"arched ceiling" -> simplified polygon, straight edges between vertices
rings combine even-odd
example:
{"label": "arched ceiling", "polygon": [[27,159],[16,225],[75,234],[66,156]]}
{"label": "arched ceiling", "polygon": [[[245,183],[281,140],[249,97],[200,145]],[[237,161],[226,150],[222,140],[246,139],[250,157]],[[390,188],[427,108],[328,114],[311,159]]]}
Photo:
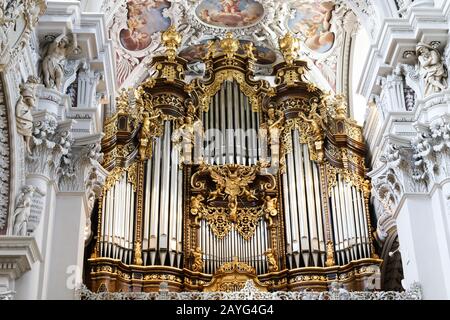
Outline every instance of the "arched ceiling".
{"label": "arched ceiling", "polygon": [[175,24],[184,37],[180,54],[190,62],[190,69],[193,74],[201,72],[202,68],[199,61],[205,52],[207,41],[225,36],[225,32],[231,32],[244,43],[250,41],[254,43],[258,51],[256,55],[259,63],[259,71],[262,75],[270,72],[271,66],[280,61],[281,55],[278,50],[278,38],[288,32],[295,33],[302,41],[302,57],[309,61],[313,80],[322,88],[328,90],[335,90],[336,86],[337,61],[343,41],[342,19],[348,10],[339,1],[329,0],[216,0],[122,0],[123,4],[115,12],[110,24],[110,32],[116,48],[117,84],[122,87],[134,85],[148,76],[147,64],[154,55],[161,53],[160,35],[170,24]]}

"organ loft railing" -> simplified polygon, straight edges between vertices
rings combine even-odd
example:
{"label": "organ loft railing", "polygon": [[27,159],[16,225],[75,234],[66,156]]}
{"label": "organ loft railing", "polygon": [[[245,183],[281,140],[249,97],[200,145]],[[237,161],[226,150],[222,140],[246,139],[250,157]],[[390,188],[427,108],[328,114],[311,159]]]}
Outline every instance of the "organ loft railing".
{"label": "organ loft railing", "polygon": [[275,87],[264,80],[254,80],[255,49],[251,43],[243,46],[229,34],[222,40],[210,43],[204,60],[206,71],[204,76],[188,82],[184,80],[186,61],[176,55],[181,36],[171,27],[161,35],[167,54],[153,58],[152,67],[157,73],[135,89],[124,90],[117,102],[117,112],[106,122],[103,142],[104,166],[110,173],[98,204],[98,221],[96,242],[87,264],[87,282],[93,292],[105,287],[110,291],[157,291],[162,280],[167,282],[171,290],[237,290],[249,279],[263,290],[297,290],[303,288],[326,290],[329,283],[338,280],[349,289],[376,289],[380,263],[374,251],[368,204],[370,189],[364,164],[365,152],[361,128],[348,118],[345,98],[324,93],[306,79],[308,71],[307,63],[298,59],[299,41],[289,34],[280,40],[280,49],[286,61],[274,66]]}

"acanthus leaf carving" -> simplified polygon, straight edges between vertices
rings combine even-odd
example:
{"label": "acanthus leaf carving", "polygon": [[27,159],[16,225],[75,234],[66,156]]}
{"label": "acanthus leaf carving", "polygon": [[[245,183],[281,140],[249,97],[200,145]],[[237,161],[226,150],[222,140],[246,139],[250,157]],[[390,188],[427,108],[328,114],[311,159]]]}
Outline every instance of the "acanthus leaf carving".
{"label": "acanthus leaf carving", "polygon": [[26,165],[28,173],[37,173],[48,177],[51,179],[56,179],[58,169],[60,165],[61,158],[68,153],[73,142],[68,128],[58,126],[58,122],[55,116],[46,112],[43,118],[34,122],[34,129],[32,138],[33,142],[31,149],[32,153],[26,157]]}

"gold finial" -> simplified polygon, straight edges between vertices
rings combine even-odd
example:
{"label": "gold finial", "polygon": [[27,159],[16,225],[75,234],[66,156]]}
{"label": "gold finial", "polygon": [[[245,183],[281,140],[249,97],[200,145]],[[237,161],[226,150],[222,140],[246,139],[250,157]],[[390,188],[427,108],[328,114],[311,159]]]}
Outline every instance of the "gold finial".
{"label": "gold finial", "polygon": [[220,46],[222,50],[227,56],[227,58],[233,58],[234,54],[239,50],[239,42],[238,40],[233,38],[233,36],[231,32],[227,32],[225,37],[224,39],[220,41]]}
{"label": "gold finial", "polygon": [[300,49],[300,43],[298,39],[294,37],[291,33],[287,33],[284,37],[279,40],[279,43],[280,49],[284,57],[287,64],[292,65],[295,59],[297,58],[299,49]]}
{"label": "gold finial", "polygon": [[174,61],[176,55],[177,49],[181,42],[181,36],[177,31],[175,26],[171,25],[167,30],[162,33],[161,40],[163,44],[166,48],[166,54],[169,60],[170,61]]}

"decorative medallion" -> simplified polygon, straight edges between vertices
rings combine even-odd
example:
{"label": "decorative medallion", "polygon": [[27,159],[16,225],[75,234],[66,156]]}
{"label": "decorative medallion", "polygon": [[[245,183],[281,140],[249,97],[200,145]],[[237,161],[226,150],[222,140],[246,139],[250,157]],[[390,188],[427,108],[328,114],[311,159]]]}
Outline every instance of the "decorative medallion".
{"label": "decorative medallion", "polygon": [[209,26],[220,28],[242,28],[252,26],[259,22],[264,17],[264,8],[261,4],[253,0],[222,0],[218,1],[214,0],[203,0],[196,8],[195,13],[198,19]]}

